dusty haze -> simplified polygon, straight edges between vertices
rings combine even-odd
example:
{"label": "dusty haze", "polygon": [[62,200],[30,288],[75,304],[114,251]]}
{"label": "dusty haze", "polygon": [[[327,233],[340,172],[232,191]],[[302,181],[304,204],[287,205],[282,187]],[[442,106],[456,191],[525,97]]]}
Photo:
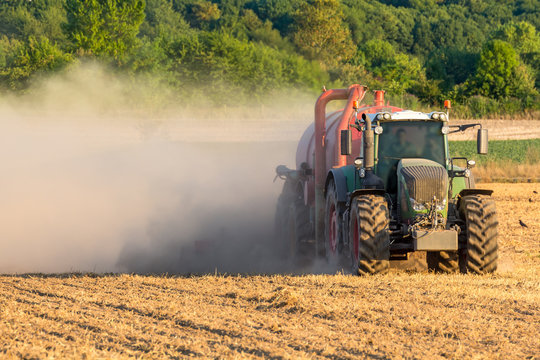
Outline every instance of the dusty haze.
{"label": "dusty haze", "polygon": [[248,108],[232,106],[213,109],[211,105],[199,107],[179,105],[171,91],[142,82],[137,84],[111,75],[96,65],[83,65],[40,83],[25,95],[4,97],[0,102],[0,162],[3,167],[0,190],[0,273],[89,271],[98,272],[264,272],[282,270],[281,258],[273,245],[273,213],[282,182],[273,182],[275,165],[280,164],[294,165],[295,143],[311,120],[313,100],[301,96],[288,102]]}
{"label": "dusty haze", "polygon": [[[0,273],[89,271],[96,272],[180,273],[205,272],[279,272],[291,270],[276,250],[273,228],[275,203],[283,181],[273,182],[275,165],[284,164],[293,167],[297,141],[306,127],[312,122],[315,96],[294,92],[269,95],[265,105],[237,105],[233,94],[223,94],[231,101],[224,107],[222,99],[195,98],[187,101],[170,89],[158,85],[150,79],[126,79],[112,74],[95,64],[79,64],[52,78],[37,82],[25,95],[0,97],[0,160],[3,170],[0,182]],[[321,263],[305,271],[322,271]]]}

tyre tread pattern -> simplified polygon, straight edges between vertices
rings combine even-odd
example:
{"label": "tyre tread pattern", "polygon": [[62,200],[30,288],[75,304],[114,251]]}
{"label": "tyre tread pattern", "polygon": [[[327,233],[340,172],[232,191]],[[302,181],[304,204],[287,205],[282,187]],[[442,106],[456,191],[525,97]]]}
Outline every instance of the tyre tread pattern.
{"label": "tyre tread pattern", "polygon": [[[301,253],[305,251],[305,244],[312,236],[312,227],[310,222],[309,207],[304,204],[304,200],[298,193],[294,191],[294,183],[286,181],[281,194],[278,199],[275,218],[275,234],[280,243],[283,252],[286,253],[290,247],[291,236],[296,238],[296,252]],[[295,229],[291,232],[291,226]]]}
{"label": "tyre tread pattern", "polygon": [[[369,275],[383,273],[387,273],[389,268],[389,244],[390,242],[388,229],[389,223],[389,213],[387,204],[384,198],[376,195],[363,195],[357,197],[353,203],[353,214],[357,216],[359,232],[357,275]],[[350,231],[355,231],[352,227]]]}
{"label": "tyre tread pattern", "polygon": [[467,231],[467,243],[466,256],[463,257],[461,267],[462,272],[478,274],[483,274],[495,272],[497,268],[498,254],[498,245],[497,241],[498,233],[497,229],[498,225],[495,203],[491,197],[483,195],[471,195],[463,198],[461,203],[462,213],[466,221]]}

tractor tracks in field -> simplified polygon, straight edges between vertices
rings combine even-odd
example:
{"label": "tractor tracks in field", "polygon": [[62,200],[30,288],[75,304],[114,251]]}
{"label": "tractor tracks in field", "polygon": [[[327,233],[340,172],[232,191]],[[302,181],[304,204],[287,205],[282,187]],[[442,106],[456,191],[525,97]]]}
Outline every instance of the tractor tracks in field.
{"label": "tractor tracks in field", "polygon": [[[8,295],[3,295],[6,297],[12,297],[16,302],[30,305],[32,307],[20,310],[30,318],[35,318],[40,319],[46,323],[40,326],[40,332],[71,342],[75,342],[75,337],[77,332],[73,328],[78,328],[87,334],[92,333],[95,338],[99,338],[99,342],[95,342],[95,347],[100,350],[109,350],[116,347],[121,343],[123,347],[139,352],[144,348],[139,345],[144,344],[151,345],[151,339],[129,336],[123,336],[130,341],[119,342],[115,341],[119,334],[103,326],[93,325],[88,322],[93,318],[92,309],[88,308],[75,310],[70,313],[70,315],[77,314],[72,319],[68,319],[62,316],[51,314],[43,311],[46,310],[55,310],[63,308],[74,308],[70,306],[66,306],[65,302],[70,302],[74,304],[81,304],[78,300],[68,296],[45,292],[40,290],[23,288],[15,285],[10,286],[17,290],[20,297],[22,294],[39,299],[44,297],[48,299],[58,299],[59,301],[55,307],[45,306],[45,304],[50,305],[50,301],[34,301]],[[99,302],[94,304],[99,307]]]}
{"label": "tractor tracks in field", "polygon": [[[41,322],[46,322],[40,326],[43,333],[68,341],[73,341],[73,327],[78,328],[85,333],[92,333],[94,338],[99,338],[97,349],[108,351],[119,346],[132,351],[143,351],[152,347],[156,334],[165,345],[168,338],[179,335],[178,330],[187,338],[206,338],[205,342],[209,347],[224,346],[235,352],[246,353],[267,358],[282,358],[269,350],[264,350],[263,343],[271,344],[275,340],[274,336],[282,331],[270,331],[258,325],[256,331],[240,332],[214,327],[154,310],[149,311],[123,303],[116,303],[103,300],[84,300],[72,295],[68,295],[60,291],[56,292],[20,286],[16,284],[4,281],[3,285],[16,290],[17,297],[9,295],[6,290],[3,297],[29,306],[22,310],[28,317],[39,318]],[[152,338],[121,335],[105,327],[94,325],[92,320],[103,323],[103,313],[108,313],[108,317],[111,321],[115,318],[128,319],[139,333],[145,334],[144,323],[148,321],[158,322],[162,330],[157,333],[152,333]],[[324,354],[324,350],[311,347],[297,342],[282,344],[293,351],[311,354],[330,359],[336,359],[336,356]],[[67,308],[71,309],[70,315],[84,320],[67,319],[63,316],[54,314],[54,309]],[[342,354],[340,358],[354,357],[357,350],[343,348],[342,351],[350,355]],[[185,346],[182,352],[186,355],[200,355],[200,353]],[[141,326],[132,320],[137,317],[144,319]],[[42,311],[45,304],[53,314]],[[230,295],[220,294],[222,299],[231,299]],[[246,302],[254,303],[255,298],[246,298]],[[117,314],[113,316],[110,312],[102,309],[108,309]],[[182,294],[194,292],[181,290]],[[72,283],[61,286],[71,287]],[[168,324],[173,326],[163,326]]]}

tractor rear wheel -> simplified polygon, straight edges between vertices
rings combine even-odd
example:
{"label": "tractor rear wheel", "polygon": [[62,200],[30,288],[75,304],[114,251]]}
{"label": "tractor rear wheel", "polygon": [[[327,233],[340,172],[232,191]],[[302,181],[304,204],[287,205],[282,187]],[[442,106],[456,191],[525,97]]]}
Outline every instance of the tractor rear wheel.
{"label": "tractor rear wheel", "polygon": [[328,186],[326,193],[325,216],[325,255],[328,263],[332,268],[332,270],[340,270],[343,254],[343,243],[341,240],[341,225],[340,210],[334,181],[331,180]]}
{"label": "tractor rear wheel", "polygon": [[427,253],[426,261],[427,259],[428,270],[433,271],[437,273],[452,273],[457,272],[459,268],[458,263],[458,255],[457,251],[431,251]]}
{"label": "tractor rear wheel", "polygon": [[497,268],[498,252],[498,245],[497,241],[498,233],[498,222],[496,212],[495,203],[491,197],[483,195],[471,195],[461,198],[460,213],[466,224],[466,230],[467,248],[460,251],[459,266],[461,272],[465,273],[482,274],[495,272]]}
{"label": "tractor rear wheel", "polygon": [[353,274],[364,275],[368,275],[388,272],[389,264],[390,250],[389,252],[390,241],[388,228],[389,224],[389,213],[387,204],[384,197],[373,195],[362,195],[354,198],[351,209],[349,232],[349,241],[351,253],[352,267]]}

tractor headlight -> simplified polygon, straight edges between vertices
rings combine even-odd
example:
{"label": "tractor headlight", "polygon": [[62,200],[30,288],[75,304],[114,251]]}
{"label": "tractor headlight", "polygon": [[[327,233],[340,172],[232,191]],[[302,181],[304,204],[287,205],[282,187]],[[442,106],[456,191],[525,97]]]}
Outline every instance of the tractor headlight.
{"label": "tractor headlight", "polygon": [[436,210],[441,211],[443,211],[445,209],[446,205],[446,199],[444,199],[442,203],[441,203],[436,206]]}
{"label": "tractor headlight", "polygon": [[464,176],[467,178],[471,176],[471,170],[467,168],[467,169],[464,170]]}
{"label": "tractor headlight", "polygon": [[467,165],[469,168],[473,168],[476,164],[475,160],[469,160],[467,161]]}
{"label": "tractor headlight", "polygon": [[421,211],[426,210],[426,207],[422,204],[417,202],[412,198],[410,198],[410,200],[413,210],[419,212],[417,211]]}
{"label": "tractor headlight", "polygon": [[431,116],[432,119],[437,120],[439,119],[440,115],[439,113],[433,113]]}
{"label": "tractor headlight", "polygon": [[449,127],[447,126],[443,126],[441,129],[441,133],[445,135],[449,133]]}
{"label": "tractor headlight", "polygon": [[379,120],[383,120],[383,114],[381,113],[379,114],[375,117]]}
{"label": "tractor headlight", "polygon": [[384,113],[383,117],[384,117],[385,120],[389,120],[391,119],[391,115],[388,113]]}
{"label": "tractor headlight", "polygon": [[442,121],[446,121],[447,119],[447,115],[443,113],[441,113],[439,117],[440,120]]}
{"label": "tractor headlight", "polygon": [[383,133],[383,129],[382,126],[376,126],[374,130],[375,134],[379,135]]}

